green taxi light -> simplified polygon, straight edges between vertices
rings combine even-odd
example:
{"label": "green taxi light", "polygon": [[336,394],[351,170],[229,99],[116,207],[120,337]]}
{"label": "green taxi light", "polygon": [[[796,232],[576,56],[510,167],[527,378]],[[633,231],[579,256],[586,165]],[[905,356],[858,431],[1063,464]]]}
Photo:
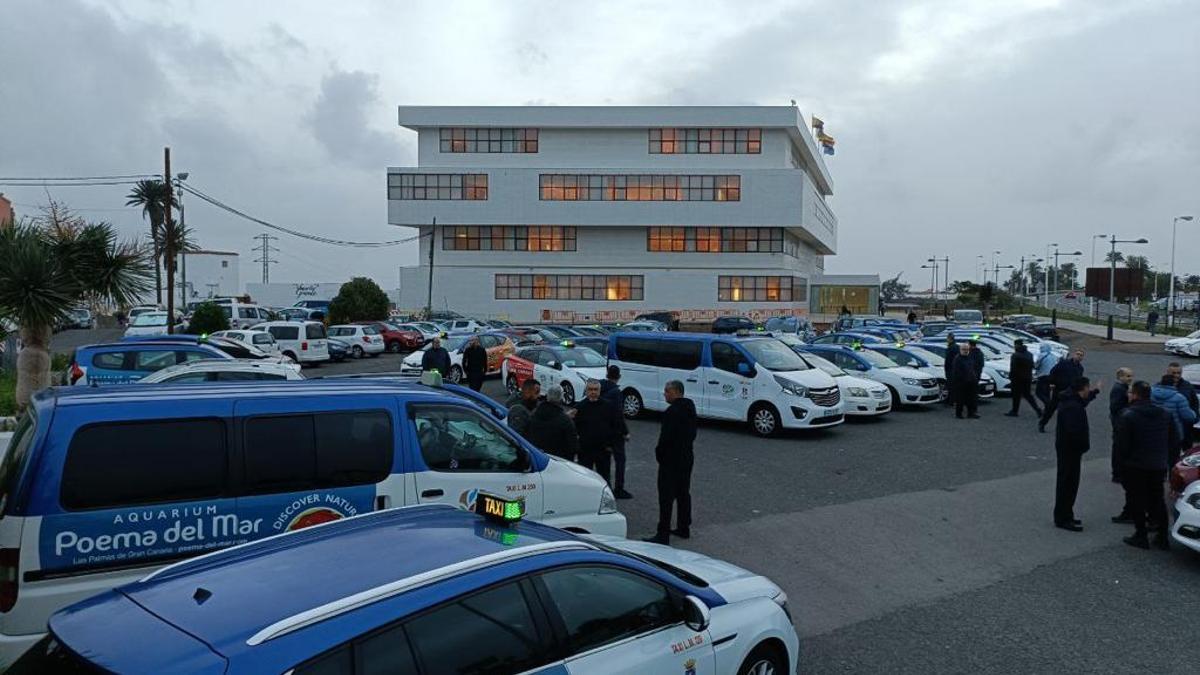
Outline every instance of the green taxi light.
{"label": "green taxi light", "polygon": [[895,346],[899,348],[903,348],[906,344],[902,341],[896,341]]}
{"label": "green taxi light", "polygon": [[496,495],[480,492],[476,500],[476,513],[489,520],[504,523],[512,523],[521,520],[525,513],[525,503],[524,498],[512,499],[506,499]]}
{"label": "green taxi light", "polygon": [[575,346],[573,341],[569,340],[564,340],[560,342],[560,345],[565,348],[572,348]]}

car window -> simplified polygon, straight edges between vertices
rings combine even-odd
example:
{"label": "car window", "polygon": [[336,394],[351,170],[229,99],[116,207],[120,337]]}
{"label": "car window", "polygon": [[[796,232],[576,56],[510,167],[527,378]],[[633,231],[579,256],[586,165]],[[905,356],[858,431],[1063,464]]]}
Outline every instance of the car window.
{"label": "car window", "polygon": [[552,603],[565,625],[570,653],[575,654],[681,621],[681,613],[664,585],[631,572],[608,567],[577,566],[550,571],[539,576],[549,594]]}
{"label": "car window", "polygon": [[347,412],[251,417],[244,421],[244,471],[248,492],[255,494],[294,491],[375,483],[390,475],[393,457],[393,434],[389,415],[383,411],[355,411]]}
{"label": "car window", "polygon": [[169,366],[175,365],[181,361],[177,359],[176,352],[164,350],[162,351],[145,351],[135,352],[134,359],[134,369],[140,371],[153,372]]}
{"label": "car window", "polygon": [[256,370],[252,372],[238,371],[220,371],[213,373],[215,381],[253,381],[276,380],[286,380],[285,376],[278,373],[265,372]]}
{"label": "car window", "polygon": [[92,359],[92,367],[111,370],[123,370],[126,352],[102,352],[94,355]]}
{"label": "car window", "polygon": [[307,339],[323,339],[327,337],[324,325],[319,323],[310,323],[305,325],[305,334]]}
{"label": "car window", "polygon": [[67,509],[85,509],[153,503],[161,503],[215,497],[223,492],[227,473],[226,428],[223,421],[216,419],[192,419],[143,422],[100,423],[84,427],[76,432],[69,445],[61,479],[61,502]]}
{"label": "car window", "polygon": [[489,349],[498,346],[498,341],[494,336],[488,335],[484,335],[479,337],[480,344],[482,348]]}
{"label": "car window", "polygon": [[607,360],[595,351],[576,347],[572,348],[563,349],[560,354],[563,365],[574,368],[598,368],[606,366]]}
{"label": "car window", "polygon": [[271,326],[266,329],[276,340],[294,340],[298,339],[299,333],[299,326]]}
{"label": "car window", "polygon": [[[550,654],[541,649],[541,642],[528,604],[518,583],[508,583],[467,597],[407,621],[404,630],[425,673],[505,675],[533,669],[551,661]],[[369,669],[363,672],[378,673],[395,672],[391,670]]]}
{"label": "car window", "polygon": [[248,307],[238,307],[238,314],[239,318],[247,318],[254,319],[258,318],[257,312],[254,308]]}
{"label": "car window", "polygon": [[664,340],[659,343],[657,363],[660,367],[684,370],[693,370],[700,367],[703,342],[696,340]]}
{"label": "car window", "polygon": [[348,327],[331,327],[328,331],[328,335],[337,337],[354,335],[355,329]]}
{"label": "car window", "polygon": [[867,370],[868,368],[851,355],[843,353],[832,353],[834,363],[846,370],[861,371]]}
{"label": "car window", "polygon": [[273,338],[268,334],[264,334],[260,333],[252,335],[252,343],[256,345],[263,344],[270,344],[274,342]]}
{"label": "car window", "polygon": [[380,333],[378,329],[374,326],[370,325],[361,326],[362,332],[366,335],[379,335]]}
{"label": "car window", "polygon": [[208,381],[213,373],[207,373],[201,372],[199,373],[184,373],[166,378],[161,382],[180,383],[196,383]]}
{"label": "car window", "polygon": [[212,358],[212,356],[203,352],[191,350],[182,350],[174,352],[176,363],[185,363]]}
{"label": "car window", "polygon": [[905,352],[898,350],[881,350],[881,353],[896,363],[902,366],[915,367],[921,367],[921,363],[913,356]]}
{"label": "car window", "polygon": [[422,406],[413,408],[412,415],[422,456],[427,466],[436,471],[469,472],[510,472],[524,470],[526,462],[525,453],[491,421],[469,409],[450,406],[427,407]]}
{"label": "car window", "polygon": [[660,341],[654,339],[622,336],[617,338],[615,348],[617,359],[624,362],[646,365],[655,365],[656,359],[656,349]]}
{"label": "car window", "polygon": [[711,343],[711,355],[713,367],[732,373],[738,374],[738,364],[742,362],[748,363],[747,359],[731,344],[724,342],[719,342],[715,341]]}

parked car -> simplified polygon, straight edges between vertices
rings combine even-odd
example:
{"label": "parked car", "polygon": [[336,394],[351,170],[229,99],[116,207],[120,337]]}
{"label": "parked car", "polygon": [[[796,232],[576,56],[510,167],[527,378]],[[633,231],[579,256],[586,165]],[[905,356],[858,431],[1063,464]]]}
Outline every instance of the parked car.
{"label": "parked car", "polygon": [[332,337],[327,339],[327,348],[329,353],[330,361],[335,362],[341,362],[350,357],[350,343],[341,339]]}
{"label": "parked car", "polygon": [[171,383],[178,384],[235,381],[276,381],[304,379],[295,365],[272,361],[249,359],[205,359],[166,367],[139,380],[139,384]]}
{"label": "parked car", "polygon": [[[141,337],[167,334],[167,311],[148,311],[139,314],[133,318],[123,334],[127,337]],[[177,317],[173,328],[175,332],[182,332],[185,324]]]}
{"label": "parked car", "polygon": [[545,390],[556,384],[561,386],[563,391],[563,402],[570,405],[575,403],[577,394],[582,395],[587,382],[592,379],[601,380],[605,378],[607,361],[605,356],[565,340],[563,344],[549,344],[521,349],[505,358],[502,363],[502,379],[509,394],[516,396],[525,380],[532,378],[539,382]]}
{"label": "parked car", "polygon": [[1031,323],[1026,325],[1025,330],[1040,338],[1048,339],[1057,342],[1062,342],[1056,327],[1052,322],[1046,321],[1040,321]]}
{"label": "parked car", "polygon": [[635,318],[636,321],[644,321],[646,320],[655,321],[664,325],[671,331],[679,331],[679,320],[672,312],[666,311],[656,311],[639,314]]}
{"label": "parked car", "polygon": [[461,319],[451,319],[447,320],[442,323],[446,332],[478,332],[488,330],[487,327],[472,319],[459,318]]}
{"label": "parked car", "polygon": [[86,345],[75,350],[68,365],[65,384],[79,386],[127,383],[137,381],[160,369],[194,360],[209,359],[233,359],[229,355],[214,347],[193,342],[157,340],[144,342],[124,341],[118,343]]}
{"label": "parked car", "polygon": [[212,333],[209,337],[222,337],[238,341],[270,354],[281,354],[280,349],[273,336],[266,330],[223,330]]}
{"label": "parked car", "polygon": [[61,324],[61,328],[66,329],[86,329],[90,330],[95,328],[95,318],[90,309],[84,308],[76,308],[69,311]]}
{"label": "parked car", "polygon": [[414,327],[406,328],[383,321],[359,321],[355,324],[373,327],[383,339],[386,351],[390,353],[399,353],[403,351],[412,351],[421,347],[425,341],[423,334]]}
{"label": "parked car", "polygon": [[1200,329],[1183,337],[1173,338],[1165,341],[1164,346],[1165,351],[1175,354],[1196,357],[1200,357]]}
{"label": "parked car", "polygon": [[567,339],[579,337],[583,334],[573,327],[564,325],[554,324],[546,324],[541,326],[544,331],[548,332],[558,339]]}
{"label": "parked car", "polygon": [[603,337],[585,337],[575,338],[571,341],[576,347],[589,348],[607,358],[609,338],[607,336]]}
{"label": "parked car", "polygon": [[891,342],[892,340],[882,336],[859,332],[834,332],[812,338],[808,342],[815,345],[841,345],[852,346],[861,344],[880,343]]}
{"label": "parked car", "polygon": [[899,406],[903,405],[918,406],[936,403],[942,399],[942,389],[934,377],[924,372],[901,366],[884,355],[869,349],[857,349],[841,345],[805,345],[804,351],[818,354],[851,374],[878,382],[888,387],[894,405]]}
{"label": "parked car", "polygon": [[295,307],[283,308],[274,313],[279,317],[271,320],[280,321],[306,321],[312,319],[313,310]]}
{"label": "parked car", "polygon": [[869,379],[852,376],[843,369],[823,357],[811,352],[806,352],[796,345],[789,345],[809,366],[819,369],[833,377],[839,388],[839,392],[846,407],[846,416],[874,417],[890,412],[893,408],[892,396],[888,388],[884,385]]}
{"label": "parked car", "polygon": [[328,336],[344,341],[349,345],[350,354],[353,358],[360,359],[366,356],[376,357],[386,350],[383,336],[380,335],[373,325],[347,324],[329,326],[326,332]]}
{"label": "parked car", "polygon": [[611,332],[668,332],[667,325],[656,321],[646,320],[641,320],[628,323],[619,326],[616,330]]}
{"label": "parked car", "polygon": [[574,325],[570,328],[575,331],[579,337],[602,337],[606,336],[610,333],[598,325]]}
{"label": "parked car", "polygon": [[765,331],[772,332],[777,334],[786,333],[796,335],[806,341],[814,338],[816,334],[810,322],[805,317],[787,316],[781,316],[779,317],[773,317],[767,320],[764,325]]}
{"label": "parked car", "polygon": [[712,322],[711,328],[711,332],[715,334],[725,334],[736,333],[741,330],[755,331],[757,327],[754,321],[746,317],[740,316],[727,316],[723,317],[719,317]]}
{"label": "parked car", "polygon": [[507,321],[499,319],[490,319],[483,322],[487,328],[495,330],[501,330],[511,328],[512,324]]}
{"label": "parked car", "polygon": [[256,330],[265,330],[274,337],[282,354],[301,364],[319,364],[330,359],[325,326],[320,321],[276,321],[259,324],[251,327]]}
{"label": "parked car", "polygon": [[306,309],[309,313],[308,319],[323,321],[327,316],[331,300],[298,300],[292,307]]}
{"label": "parked car", "polygon": [[952,318],[957,323],[966,323],[975,324],[984,322],[984,317],[982,311],[977,309],[957,309],[953,311]]}
{"label": "parked car", "polygon": [[[515,351],[515,345],[507,335],[497,332],[486,332],[488,333],[449,335],[442,339],[442,345],[449,353],[451,360],[450,372],[444,375],[447,382],[459,383],[464,377],[462,366],[463,351],[471,338],[478,338],[488,357],[488,375],[500,372],[504,358]],[[404,375],[415,376],[421,374],[421,365],[425,352],[430,346],[426,345],[422,350],[417,351],[405,357],[402,362],[400,372]]]}

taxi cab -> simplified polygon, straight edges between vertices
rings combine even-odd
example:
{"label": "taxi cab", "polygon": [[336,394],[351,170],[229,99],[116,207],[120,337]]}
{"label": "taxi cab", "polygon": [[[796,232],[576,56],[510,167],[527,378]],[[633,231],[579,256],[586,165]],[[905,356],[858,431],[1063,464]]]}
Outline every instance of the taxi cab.
{"label": "taxi cab", "polygon": [[533,377],[545,389],[554,384],[562,386],[564,403],[573,404],[578,392],[583,392],[587,381],[591,379],[601,380],[606,377],[607,358],[593,350],[577,345],[572,340],[565,340],[559,343],[524,348],[505,358],[501,366],[502,378],[509,393],[516,394],[525,380]]}
{"label": "taxi cab", "polygon": [[8,671],[14,675],[51,672],[286,673],[297,675],[460,673],[614,674],[681,673],[688,675],[786,673],[795,671],[799,645],[788,611],[786,594],[768,579],[722,561],[668,547],[614,538],[589,538],[521,519],[522,501],[480,493],[474,514],[445,506],[406,507],[352,517],[273,537],[182,562],[67,608],[50,617],[48,634]]}
{"label": "taxi cab", "polygon": [[850,373],[884,384],[891,392],[894,405],[928,405],[941,401],[942,393],[936,378],[924,372],[901,366],[894,361],[874,350],[840,345],[807,345],[804,350],[821,356]]}

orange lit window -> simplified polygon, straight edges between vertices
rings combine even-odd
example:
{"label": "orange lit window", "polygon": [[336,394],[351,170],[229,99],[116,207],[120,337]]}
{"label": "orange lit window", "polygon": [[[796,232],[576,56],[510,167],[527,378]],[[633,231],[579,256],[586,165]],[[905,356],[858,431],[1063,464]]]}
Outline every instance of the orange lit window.
{"label": "orange lit window", "polygon": [[444,153],[538,153],[538,130],[534,128],[440,128],[440,150]]}
{"label": "orange lit window", "polygon": [[649,154],[761,154],[761,129],[757,128],[651,128],[649,132]]}
{"label": "orange lit window", "polygon": [[740,201],[741,190],[740,175],[668,175],[660,174],[638,175],[572,174],[542,174],[539,178],[539,194],[541,200],[556,201]]}

